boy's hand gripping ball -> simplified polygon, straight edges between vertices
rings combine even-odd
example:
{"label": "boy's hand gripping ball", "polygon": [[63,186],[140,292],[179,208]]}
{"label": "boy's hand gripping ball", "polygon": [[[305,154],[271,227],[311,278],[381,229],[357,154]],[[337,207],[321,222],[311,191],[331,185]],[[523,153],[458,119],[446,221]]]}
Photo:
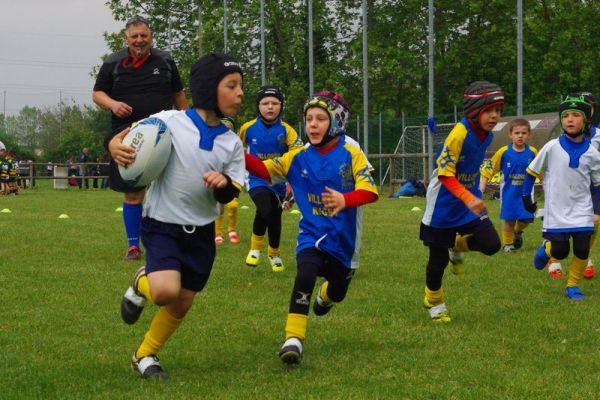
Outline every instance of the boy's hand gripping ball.
{"label": "boy's hand gripping ball", "polygon": [[123,139],[123,144],[131,146],[135,149],[135,159],[125,167],[118,165],[119,172],[124,181],[136,187],[142,187],[147,185],[153,180],[159,177],[164,169],[170,157],[172,143],[170,133],[166,124],[160,119],[153,117],[149,117],[139,121],[129,132]]}

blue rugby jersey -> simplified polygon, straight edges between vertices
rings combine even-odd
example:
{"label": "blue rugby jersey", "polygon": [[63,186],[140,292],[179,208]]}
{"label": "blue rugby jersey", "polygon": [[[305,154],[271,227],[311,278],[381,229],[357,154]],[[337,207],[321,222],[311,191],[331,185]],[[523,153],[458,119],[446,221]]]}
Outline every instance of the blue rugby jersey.
{"label": "blue rugby jersey", "polygon": [[534,215],[525,210],[522,201],[523,186],[527,167],[533,160],[537,154],[537,150],[526,144],[524,151],[518,151],[514,149],[512,143],[499,149],[494,155],[491,160],[484,162],[481,168],[481,175],[490,180],[499,170],[502,174],[503,178],[501,185],[501,204],[500,219],[509,221],[533,219]]}
{"label": "blue rugby jersey", "polygon": [[[256,118],[242,125],[240,132],[240,138],[248,150],[249,154],[253,155],[262,160],[272,159],[281,156],[285,153],[296,148],[304,146],[296,131],[290,125],[278,118],[276,122],[271,126],[266,126],[261,118]],[[282,199],[285,195],[285,184],[280,182],[272,185],[254,175],[249,174],[249,186],[250,190],[257,187],[266,187],[273,191]]]}
{"label": "blue rugby jersey", "polygon": [[377,188],[370,172],[370,165],[366,157],[359,148],[347,143],[343,134],[336,147],[327,154],[321,154],[314,146],[310,145],[289,152],[280,157],[265,161],[264,163],[271,177],[285,177],[291,185],[298,206],[302,214],[297,241],[297,253],[308,248],[317,248],[333,256],[347,268],[358,268],[359,255],[361,245],[362,207],[344,209],[335,217],[329,217],[329,210],[323,206],[321,196],[326,186],[342,193],[346,193],[361,189],[377,194]]}
{"label": "blue rugby jersey", "polygon": [[477,216],[468,209],[464,203],[444,187],[439,180],[437,176],[454,176],[469,191],[477,197],[481,198],[481,193],[479,189],[480,170],[487,148],[494,137],[490,132],[482,143],[472,131],[467,121],[464,117],[452,130],[446,139],[436,160],[436,167],[433,172],[427,190],[426,199],[426,208],[421,221],[426,225],[437,228],[448,228],[457,227],[475,220]]}

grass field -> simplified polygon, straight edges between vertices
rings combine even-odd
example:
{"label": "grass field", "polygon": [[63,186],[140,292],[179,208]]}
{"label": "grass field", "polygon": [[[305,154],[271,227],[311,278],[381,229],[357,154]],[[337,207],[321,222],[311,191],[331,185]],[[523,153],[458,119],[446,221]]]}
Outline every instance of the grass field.
{"label": "grass field", "polygon": [[[453,321],[445,326],[432,323],[422,305],[426,249],[417,238],[421,213],[410,211],[414,206],[424,208],[424,199],[384,199],[366,208],[362,265],[351,286],[346,300],[324,317],[310,316],[304,359],[300,367],[285,367],[276,356],[282,340],[287,307],[295,272],[294,249],[298,215],[284,214],[283,258],[289,268],[284,273],[272,273],[265,260],[255,270],[244,266],[254,209],[247,195],[243,196],[239,228],[243,242],[236,246],[228,243],[220,247],[211,279],[184,323],[161,352],[161,362],[173,378],[165,382],[145,382],[130,371],[129,358],[145,332],[156,308],[148,307],[137,324],[129,327],[120,321],[119,302],[135,270],[144,263],[121,261],[126,246],[120,212],[121,196],[111,191],[56,191],[43,187],[0,199],[0,209],[9,208],[13,213],[0,213],[0,398],[5,399],[163,399],[189,398],[232,399],[600,399],[600,327],[600,278],[582,283],[587,300],[573,303],[561,297],[565,280],[557,281],[532,268],[532,254],[541,237],[539,220],[526,232],[524,248],[518,253],[488,257],[469,253],[464,275],[454,277],[449,270],[444,279],[447,302]],[[498,202],[487,202],[493,216],[497,216]],[[600,252],[595,248],[592,254],[600,263]],[[64,212],[70,219],[57,219]]]}

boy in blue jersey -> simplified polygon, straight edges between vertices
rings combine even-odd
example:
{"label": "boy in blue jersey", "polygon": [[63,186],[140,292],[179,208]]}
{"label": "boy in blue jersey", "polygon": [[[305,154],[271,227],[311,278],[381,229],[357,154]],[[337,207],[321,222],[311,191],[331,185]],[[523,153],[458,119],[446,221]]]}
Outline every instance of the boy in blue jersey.
{"label": "boy in blue jersey", "polygon": [[[445,268],[451,260],[449,250],[459,253],[471,250],[491,255],[499,251],[501,246],[499,237],[487,214],[479,189],[480,167],[484,159],[486,150],[493,138],[492,131],[500,119],[504,104],[504,93],[498,85],[485,81],[476,81],[469,85],[463,94],[463,107],[464,117],[453,129],[445,140],[427,189],[425,210],[420,228],[420,238],[429,249],[429,257],[426,269],[426,280],[424,304],[433,322],[450,322],[450,317],[446,306],[442,283]],[[454,262],[461,261],[454,258]]]}
{"label": "boy in blue jersey", "polygon": [[[239,136],[250,154],[264,160],[280,157],[287,152],[302,147],[303,143],[294,129],[280,118],[284,108],[284,95],[280,88],[273,86],[262,86],[257,93],[256,102],[258,117],[242,125]],[[253,223],[250,250],[246,259],[246,265],[256,267],[259,263],[265,235],[268,231],[269,242],[268,255],[273,272],[282,272],[285,268],[280,253],[280,247],[282,206],[286,191],[285,182],[279,182],[271,186],[264,180],[250,173],[249,180],[249,194],[256,206],[256,213]]]}
{"label": "boy in blue jersey", "polygon": [[551,256],[559,260],[566,258],[570,251],[570,238],[573,243],[573,258],[570,265],[568,279],[564,294],[570,300],[581,300],[585,298],[579,287],[579,283],[583,275],[589,254],[591,238],[594,229],[592,191],[600,192],[600,155],[583,136],[586,130],[586,124],[591,120],[591,106],[583,96],[568,96],[560,105],[559,112],[563,133],[556,139],[551,140],[545,144],[527,169],[528,174],[525,180],[523,196],[523,203],[528,211],[535,212],[536,206],[530,195],[535,178],[543,178],[545,200],[543,228],[543,234],[545,241],[536,252],[534,256],[534,266],[541,270],[546,266]]}
{"label": "boy in blue jersey", "polygon": [[349,110],[344,99],[336,92],[322,91],[312,97],[304,106],[305,128],[310,144],[263,163],[255,157],[246,154],[246,165],[249,171],[262,178],[285,177],[292,188],[296,202],[302,214],[296,248],[297,271],[285,329],[285,340],[278,355],[285,364],[296,364],[301,362],[311,300],[317,277],[323,277],[313,302],[313,312],[320,316],[327,314],[335,303],[341,302],[345,297],[350,283],[358,264],[361,243],[362,205],[376,201],[378,197],[377,189],[371,175],[372,168],[364,154],[356,145],[346,142],[345,131],[349,116]]}
{"label": "boy in blue jersey", "polygon": [[522,189],[527,167],[536,156],[537,150],[527,144],[531,134],[530,123],[526,119],[517,118],[510,122],[508,135],[512,144],[501,147],[490,160],[486,160],[481,168],[481,174],[480,191],[484,193],[488,181],[498,172],[502,172],[501,195],[501,204],[500,219],[503,220],[502,239],[504,244],[503,251],[509,253],[522,247],[522,234],[527,225],[533,222],[534,215],[524,209],[521,201]]}

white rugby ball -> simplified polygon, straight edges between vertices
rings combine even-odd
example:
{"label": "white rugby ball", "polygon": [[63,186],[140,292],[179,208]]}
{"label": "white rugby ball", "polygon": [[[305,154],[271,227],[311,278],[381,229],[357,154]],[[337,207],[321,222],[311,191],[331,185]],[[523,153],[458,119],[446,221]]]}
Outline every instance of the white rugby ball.
{"label": "white rugby ball", "polygon": [[119,166],[119,172],[124,181],[136,187],[142,187],[147,185],[153,180],[159,177],[166,165],[170,156],[172,143],[170,133],[165,122],[155,117],[149,117],[139,121],[129,132],[123,140],[123,143],[132,147],[135,149],[135,157],[134,161],[125,167]]}

